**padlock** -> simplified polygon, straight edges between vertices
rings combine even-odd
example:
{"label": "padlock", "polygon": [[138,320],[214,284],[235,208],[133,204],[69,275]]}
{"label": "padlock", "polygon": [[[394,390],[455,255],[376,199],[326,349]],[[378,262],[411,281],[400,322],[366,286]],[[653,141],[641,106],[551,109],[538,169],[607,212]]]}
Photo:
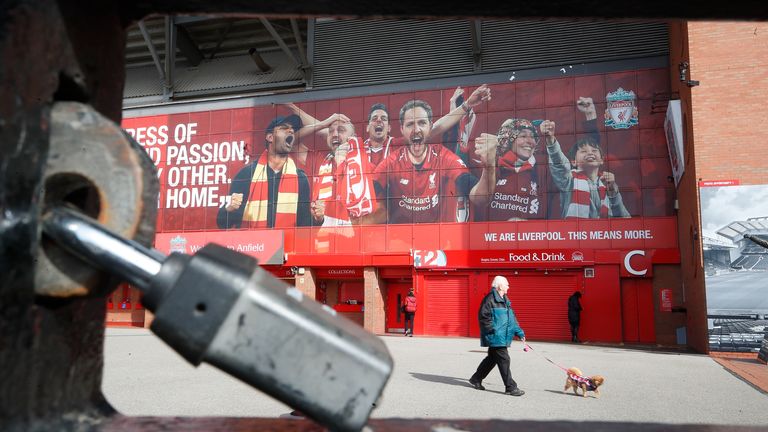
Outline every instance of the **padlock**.
{"label": "padlock", "polygon": [[205,361],[268,393],[333,430],[354,432],[363,428],[392,371],[393,361],[383,342],[331,308],[305,296],[301,291],[284,283],[259,267],[253,258],[214,244],[207,245],[192,256],[174,252],[168,257],[111,233],[83,215],[65,208],[56,208],[45,215],[43,223],[46,236],[86,262],[121,276],[144,293],[144,305],[155,314],[150,329],[193,365]]}

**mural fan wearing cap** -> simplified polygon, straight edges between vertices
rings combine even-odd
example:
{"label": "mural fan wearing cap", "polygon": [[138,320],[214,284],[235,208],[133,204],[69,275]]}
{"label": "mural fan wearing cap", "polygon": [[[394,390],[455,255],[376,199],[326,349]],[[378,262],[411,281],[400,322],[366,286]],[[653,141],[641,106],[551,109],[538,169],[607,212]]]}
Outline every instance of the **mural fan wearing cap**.
{"label": "mural fan wearing cap", "polygon": [[296,141],[295,132],[301,128],[301,122],[298,116],[292,115],[286,117],[278,116],[270,122],[265,131],[265,142],[266,148],[257,159],[241,169],[232,181],[228,203],[218,211],[217,224],[220,228],[286,228],[296,226],[307,226],[311,224],[310,207],[310,191],[308,179],[303,170],[299,169],[290,154]]}
{"label": "mural fan wearing cap", "polygon": [[534,123],[525,119],[511,118],[504,121],[496,136],[482,132],[475,140],[475,155],[481,160],[482,172],[478,186],[469,197],[475,209],[476,220],[490,220],[494,221],[540,219],[547,216],[546,205],[547,201],[543,196],[545,189],[541,187],[541,181],[546,178],[546,164],[537,164],[535,153],[539,139]]}

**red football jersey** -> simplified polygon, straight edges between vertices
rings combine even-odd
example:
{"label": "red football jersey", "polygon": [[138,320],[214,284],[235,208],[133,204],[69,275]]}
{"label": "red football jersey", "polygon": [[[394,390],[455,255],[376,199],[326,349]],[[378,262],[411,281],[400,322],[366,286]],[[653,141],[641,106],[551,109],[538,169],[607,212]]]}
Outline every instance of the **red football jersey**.
{"label": "red football jersey", "polygon": [[440,204],[453,188],[457,178],[469,172],[462,160],[454,153],[437,144],[431,144],[427,149],[427,155],[423,164],[417,168],[410,160],[405,146],[401,147],[376,167],[374,179],[385,191],[387,201],[388,215],[388,223],[428,223],[441,221]]}
{"label": "red football jersey", "polygon": [[504,221],[511,219],[541,219],[546,217],[546,201],[545,189],[541,181],[546,179],[546,167],[536,165],[530,169],[518,172],[510,169],[501,169],[497,168],[496,185],[489,199],[488,207],[484,209],[475,209],[475,220]]}
{"label": "red football jersey", "polygon": [[372,167],[376,167],[391,154],[395,152],[399,147],[403,145],[403,138],[395,139],[390,136],[387,139],[384,145],[380,148],[375,150],[370,147],[370,139],[365,141],[365,150]]}

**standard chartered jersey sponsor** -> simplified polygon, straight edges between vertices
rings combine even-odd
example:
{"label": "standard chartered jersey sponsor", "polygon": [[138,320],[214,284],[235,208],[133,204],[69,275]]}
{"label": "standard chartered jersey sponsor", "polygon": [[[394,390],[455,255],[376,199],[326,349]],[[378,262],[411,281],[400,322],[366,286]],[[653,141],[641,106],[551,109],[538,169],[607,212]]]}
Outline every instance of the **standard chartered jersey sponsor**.
{"label": "standard chartered jersey sponsor", "polygon": [[499,192],[493,194],[493,199],[490,204],[490,208],[495,209],[513,211],[530,214],[537,214],[539,207],[539,203],[538,198],[534,198],[517,194],[506,194]]}
{"label": "standard chartered jersey sponsor", "polygon": [[429,210],[437,206],[439,202],[439,196],[436,194],[429,197],[415,197],[401,196],[399,203],[399,206],[406,209],[410,211],[424,211]]}

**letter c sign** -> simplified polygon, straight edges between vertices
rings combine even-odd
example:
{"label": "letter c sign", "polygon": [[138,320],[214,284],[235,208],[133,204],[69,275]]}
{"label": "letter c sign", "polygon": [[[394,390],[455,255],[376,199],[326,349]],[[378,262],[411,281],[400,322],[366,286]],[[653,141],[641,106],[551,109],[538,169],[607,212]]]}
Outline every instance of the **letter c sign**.
{"label": "letter c sign", "polygon": [[[647,277],[651,276],[648,272],[650,266],[650,262],[646,257],[646,252],[643,250],[633,250],[625,254],[623,261],[622,276],[634,277]],[[635,267],[632,263],[632,258],[637,255],[644,257],[639,259],[635,259]]]}

